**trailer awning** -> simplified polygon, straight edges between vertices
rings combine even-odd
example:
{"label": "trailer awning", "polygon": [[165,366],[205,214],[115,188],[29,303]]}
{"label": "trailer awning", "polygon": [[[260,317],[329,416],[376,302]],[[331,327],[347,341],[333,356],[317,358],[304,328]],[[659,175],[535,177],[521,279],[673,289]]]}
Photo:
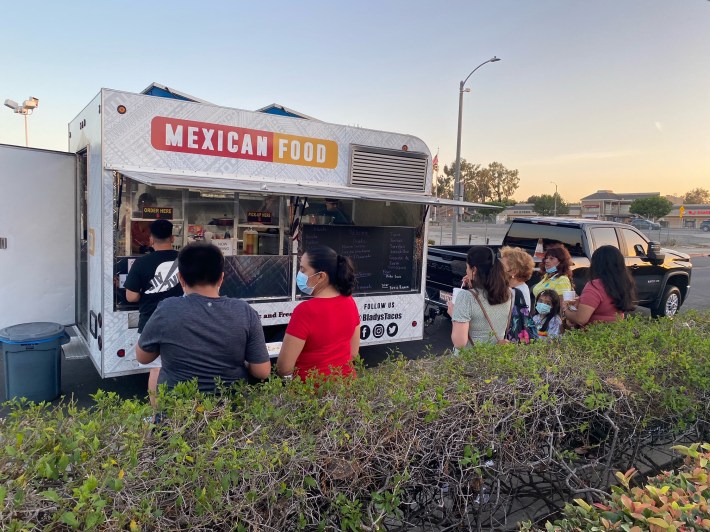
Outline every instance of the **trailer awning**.
{"label": "trailer awning", "polygon": [[161,173],[122,168],[117,166],[109,166],[108,170],[116,171],[129,178],[151,186],[183,187],[199,189],[240,191],[252,193],[286,195],[317,198],[359,199],[385,201],[471,208],[498,208],[495,206],[461,201],[418,194],[360,188],[311,184],[289,183],[247,179],[230,176],[225,176],[173,173]]}

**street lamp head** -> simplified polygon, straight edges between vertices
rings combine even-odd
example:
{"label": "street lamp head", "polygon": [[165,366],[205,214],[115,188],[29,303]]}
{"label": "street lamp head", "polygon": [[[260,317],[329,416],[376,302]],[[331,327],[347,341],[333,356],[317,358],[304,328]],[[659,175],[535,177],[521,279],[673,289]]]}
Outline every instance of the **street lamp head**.
{"label": "street lamp head", "polygon": [[490,62],[496,62],[501,60],[501,59],[496,57],[495,55],[491,60],[490,58]]}
{"label": "street lamp head", "polygon": [[34,97],[30,97],[29,99],[23,102],[23,107],[27,109],[34,109],[38,107],[38,99]]}
{"label": "street lamp head", "polygon": [[14,110],[16,110],[19,106],[19,104],[13,100],[9,99],[6,99],[4,103],[4,105]]}

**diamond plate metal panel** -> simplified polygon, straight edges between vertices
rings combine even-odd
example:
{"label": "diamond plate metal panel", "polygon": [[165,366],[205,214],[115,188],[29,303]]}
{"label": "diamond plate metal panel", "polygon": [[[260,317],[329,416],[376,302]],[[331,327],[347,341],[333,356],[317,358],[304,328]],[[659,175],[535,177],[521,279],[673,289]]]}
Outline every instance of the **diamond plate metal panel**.
{"label": "diamond plate metal panel", "polygon": [[245,299],[286,298],[290,297],[291,260],[289,256],[227,256],[225,260],[225,278],[221,288],[221,294],[230,297]]}

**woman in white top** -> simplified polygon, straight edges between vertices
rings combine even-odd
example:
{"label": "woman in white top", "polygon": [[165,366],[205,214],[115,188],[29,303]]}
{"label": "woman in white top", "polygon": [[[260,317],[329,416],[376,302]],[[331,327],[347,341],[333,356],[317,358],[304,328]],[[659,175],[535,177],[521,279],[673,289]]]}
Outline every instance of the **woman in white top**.
{"label": "woman in white top", "polygon": [[535,267],[535,263],[532,257],[525,251],[518,247],[504,246],[500,251],[501,259],[505,268],[506,275],[508,279],[509,286],[520,291],[529,310],[532,311],[530,289],[526,283],[532,276]]}
{"label": "woman in white top", "polygon": [[467,278],[472,289],[459,293],[455,305],[449,303],[448,312],[452,319],[452,341],[455,348],[462,348],[470,345],[471,341],[494,343],[505,338],[514,299],[505,275],[505,270],[501,261],[490,248],[483,246],[474,246],[468,251],[466,265]]}

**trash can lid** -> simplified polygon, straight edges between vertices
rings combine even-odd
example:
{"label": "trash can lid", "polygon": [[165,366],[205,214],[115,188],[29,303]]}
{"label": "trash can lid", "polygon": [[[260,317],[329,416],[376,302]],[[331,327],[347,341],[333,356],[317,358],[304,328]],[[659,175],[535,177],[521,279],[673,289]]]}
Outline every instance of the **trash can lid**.
{"label": "trash can lid", "polygon": [[31,323],[19,324],[0,329],[0,342],[23,343],[50,339],[65,335],[65,327],[61,324],[49,322],[33,322]]}

